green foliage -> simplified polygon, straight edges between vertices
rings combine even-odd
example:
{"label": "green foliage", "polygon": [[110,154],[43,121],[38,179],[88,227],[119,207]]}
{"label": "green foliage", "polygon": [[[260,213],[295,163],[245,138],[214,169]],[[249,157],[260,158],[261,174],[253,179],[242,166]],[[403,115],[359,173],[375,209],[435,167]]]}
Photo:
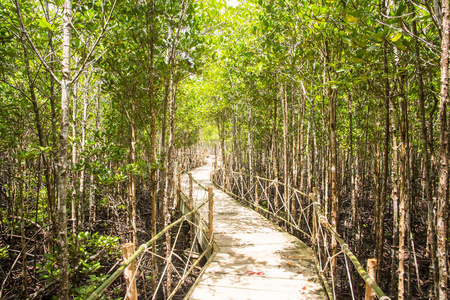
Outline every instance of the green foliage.
{"label": "green foliage", "polygon": [[89,254],[89,256],[103,250],[110,254],[118,255],[121,253],[117,250],[121,248],[118,243],[119,239],[118,237],[105,236],[101,235],[97,232],[93,234],[89,232],[80,232],[77,237],[78,247],[77,252],[81,253],[87,257]]}
{"label": "green foliage", "polygon": [[[69,238],[69,258],[71,262],[70,271],[71,277],[78,273],[80,282],[86,283],[72,288],[75,299],[84,299],[95,289],[97,285],[102,283],[108,275],[103,274],[106,272],[105,265],[109,267],[110,261],[114,261],[120,257],[121,252],[118,237],[105,236],[101,235],[97,232],[93,234],[89,232],[80,232],[76,238],[78,243],[73,244],[73,236]],[[42,280],[51,281],[59,276],[58,259],[59,248],[56,247],[44,255],[45,259],[45,264],[37,264],[37,272],[40,276]]]}
{"label": "green foliage", "polygon": [[[74,288],[75,299],[84,299],[94,291],[96,287],[104,281],[109,276],[104,274],[105,270],[102,265],[119,258],[121,253],[120,251],[119,238],[117,237],[105,236],[101,235],[97,232],[93,234],[89,232],[80,232],[77,237],[77,248],[75,248],[73,244],[69,247],[71,254],[78,258],[81,267],[77,271],[82,274],[85,284]],[[100,253],[104,253],[94,259],[91,258]]]}
{"label": "green foliage", "polygon": [[9,245],[7,245],[5,246],[0,248],[0,260],[5,258],[9,257],[9,251],[8,253]]}
{"label": "green foliage", "polygon": [[45,253],[44,255],[45,261],[44,265],[38,264],[37,265],[37,269],[38,267],[37,273],[40,274],[42,279],[46,280],[51,281],[56,278],[59,274],[59,270],[56,266],[58,257],[57,256],[57,252],[60,250],[57,248],[55,248],[56,253]]}

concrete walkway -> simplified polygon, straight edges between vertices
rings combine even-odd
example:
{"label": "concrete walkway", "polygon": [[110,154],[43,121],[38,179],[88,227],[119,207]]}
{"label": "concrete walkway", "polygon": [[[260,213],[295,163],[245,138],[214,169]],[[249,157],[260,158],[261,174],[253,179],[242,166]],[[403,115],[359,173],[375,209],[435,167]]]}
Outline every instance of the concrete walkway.
{"label": "concrete walkway", "polygon": [[196,169],[191,172],[194,178],[206,187],[213,186],[214,190],[214,237],[218,250],[203,275],[198,281],[196,288],[189,299],[219,300],[226,299],[274,299],[278,300],[293,299],[327,299],[315,269],[313,254],[312,250],[300,240],[285,232],[252,210],[242,206],[212,184],[210,180],[211,162],[204,166]]}

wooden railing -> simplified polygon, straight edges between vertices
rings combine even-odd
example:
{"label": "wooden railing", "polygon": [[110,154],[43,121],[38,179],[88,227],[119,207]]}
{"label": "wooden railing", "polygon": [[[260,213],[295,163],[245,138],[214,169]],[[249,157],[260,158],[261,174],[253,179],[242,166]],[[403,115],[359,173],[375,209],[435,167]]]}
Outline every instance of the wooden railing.
{"label": "wooden railing", "polygon": [[[168,268],[172,268],[175,272],[174,276],[178,276],[178,283],[170,292],[166,299],[172,299],[190,274],[200,263],[205,256],[208,260],[213,258],[214,253],[213,230],[213,210],[214,196],[212,192],[212,188],[207,189],[193,179],[190,174],[183,178],[179,178],[179,184],[177,189],[178,203],[182,216],[178,219],[162,230],[151,239],[142,245],[133,253],[131,253],[121,266],[100,285],[87,299],[92,300],[96,299],[123,273],[128,269],[131,269],[131,273],[126,275],[129,278],[135,279],[138,270],[139,264],[144,255],[151,255],[163,259],[158,254],[151,252],[151,245],[161,238],[168,231],[178,226],[181,230],[183,221],[189,223],[191,230],[191,247],[184,265],[182,272],[178,272],[172,262],[172,256],[180,234],[179,229],[174,241],[172,242],[171,257],[165,258],[165,263],[162,274],[152,274],[152,276],[159,275],[160,279],[156,288],[152,293],[152,299],[155,299],[158,292],[162,285],[162,280]],[[196,241],[201,245],[199,255],[194,256]],[[127,291],[132,287],[128,286]]]}
{"label": "wooden railing", "polygon": [[[353,264],[358,274],[366,284],[366,299],[373,299],[371,295],[375,294],[379,299],[385,300],[389,299],[374,280],[370,277],[357,258],[352,252],[348,245],[332,227],[323,213],[320,201],[316,195],[315,191],[309,195],[278,181],[224,169],[214,164],[211,176],[214,183],[228,194],[259,213],[298,236],[312,247],[316,255],[316,263],[318,274],[322,280],[329,299],[337,299],[337,285],[336,270],[332,260],[339,257],[345,267],[344,271],[348,284],[346,288],[352,299],[355,299],[355,292],[349,262]],[[330,249],[330,240],[333,236],[340,245],[341,251],[334,255]]]}

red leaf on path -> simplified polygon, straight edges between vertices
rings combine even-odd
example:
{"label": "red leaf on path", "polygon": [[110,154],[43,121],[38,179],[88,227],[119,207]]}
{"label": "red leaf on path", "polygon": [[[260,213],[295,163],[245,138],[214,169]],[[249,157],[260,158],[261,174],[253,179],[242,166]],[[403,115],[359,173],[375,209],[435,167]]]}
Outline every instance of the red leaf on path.
{"label": "red leaf on path", "polygon": [[306,290],[306,286],[304,286],[303,285],[302,290]]}
{"label": "red leaf on path", "polygon": [[247,272],[244,272],[244,274],[251,275],[255,275],[262,276],[266,274],[263,272],[245,271]]}

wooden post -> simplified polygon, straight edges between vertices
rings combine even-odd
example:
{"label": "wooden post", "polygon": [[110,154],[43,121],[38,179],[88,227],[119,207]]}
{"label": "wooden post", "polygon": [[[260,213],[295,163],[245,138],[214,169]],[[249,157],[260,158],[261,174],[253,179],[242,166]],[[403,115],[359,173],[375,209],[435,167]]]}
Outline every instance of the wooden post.
{"label": "wooden post", "polygon": [[215,154],[214,160],[214,164],[213,177],[213,181],[216,182],[217,178],[216,180],[217,166],[217,155]]}
{"label": "wooden post", "polygon": [[193,178],[191,173],[188,174],[189,178],[189,210],[192,211],[193,209]]}
{"label": "wooden post", "polygon": [[[254,203],[256,212],[259,212],[259,207],[258,209],[259,204],[258,191],[258,186],[256,183],[255,188],[255,199]],[[256,180],[258,180],[257,178]]]}
{"label": "wooden post", "polygon": [[[191,212],[193,209],[193,178],[191,173],[188,173],[189,181],[189,197],[188,202],[189,200],[189,211]],[[190,225],[190,232],[189,230],[190,236],[190,240],[191,244],[194,244],[194,227],[191,222]],[[191,215],[190,219],[192,223],[194,220],[194,215]]]}
{"label": "wooden post", "polygon": [[[316,239],[317,229],[317,212],[318,206],[315,204],[313,204],[313,208],[312,223],[312,244],[315,249],[317,241]],[[314,192],[310,194],[311,199],[314,203],[316,200],[316,198]],[[317,188],[313,188],[313,191],[317,190],[315,189]],[[315,250],[317,250],[316,248]]]}
{"label": "wooden post", "polygon": [[209,187],[208,191],[209,207],[209,240],[212,241],[213,237],[213,214],[214,196],[212,187]]}
{"label": "wooden post", "polygon": [[179,208],[181,210],[181,179],[181,166],[179,166],[178,171],[178,183],[177,200],[177,208]]}
{"label": "wooden post", "polygon": [[[370,277],[376,282],[377,263],[377,259],[375,258],[371,258],[373,259],[368,259],[367,264],[367,272]],[[366,283],[365,290],[365,300],[372,300],[376,299],[376,295],[373,289]]]}
{"label": "wooden post", "polygon": [[228,191],[228,184],[229,180],[228,175],[228,170],[224,169],[224,167],[222,164],[223,176],[223,185],[225,189],[226,194]]}
{"label": "wooden post", "polygon": [[[136,270],[136,264],[134,260],[132,263],[127,266],[124,272],[124,276],[126,281],[126,285],[127,291],[125,296],[125,300],[138,300],[137,295],[138,296],[137,292],[136,283],[136,278],[135,274]],[[135,247],[133,243],[125,243],[127,244],[122,244],[122,248],[123,258],[125,262],[133,255],[135,251]]]}

